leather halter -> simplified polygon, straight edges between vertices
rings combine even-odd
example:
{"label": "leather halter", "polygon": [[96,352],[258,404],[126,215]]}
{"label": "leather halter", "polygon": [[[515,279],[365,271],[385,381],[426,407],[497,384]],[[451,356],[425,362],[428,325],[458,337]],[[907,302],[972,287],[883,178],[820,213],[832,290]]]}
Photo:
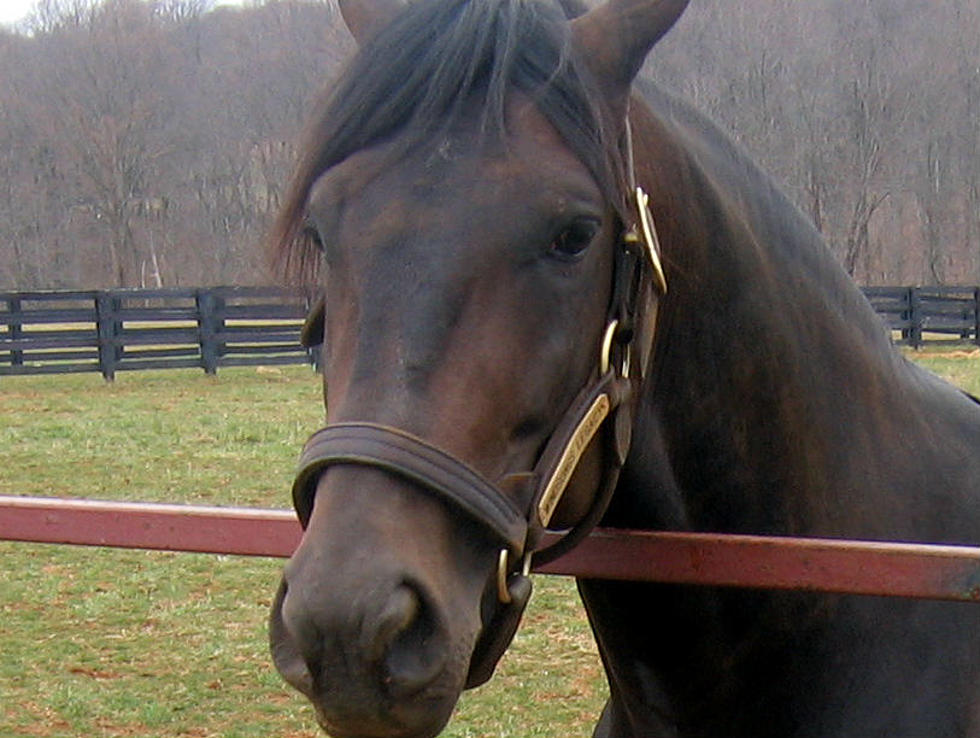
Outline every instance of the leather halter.
{"label": "leather halter", "polygon": [[[335,464],[362,465],[380,469],[412,482],[470,518],[501,546],[497,574],[497,604],[484,626],[472,655],[466,688],[476,687],[487,680],[512,639],[531,592],[529,573],[531,554],[539,563],[554,560],[578,543],[597,525],[609,504],[629,448],[634,408],[647,368],[653,343],[658,295],[666,294],[666,282],[659,258],[659,245],[646,194],[635,184],[631,136],[627,122],[626,138],[631,210],[635,219],[616,245],[613,288],[596,375],[575,398],[549,439],[533,470],[506,476],[494,483],[442,449],[401,429],[369,422],[329,424],[312,435],[303,450],[292,492],[294,505],[304,530],[312,513],[317,484],[322,471]],[[588,511],[551,546],[538,550],[538,545],[584,453],[594,443],[599,443],[605,468]],[[321,318],[315,312],[309,320],[314,323]],[[304,330],[304,343],[312,331]]]}

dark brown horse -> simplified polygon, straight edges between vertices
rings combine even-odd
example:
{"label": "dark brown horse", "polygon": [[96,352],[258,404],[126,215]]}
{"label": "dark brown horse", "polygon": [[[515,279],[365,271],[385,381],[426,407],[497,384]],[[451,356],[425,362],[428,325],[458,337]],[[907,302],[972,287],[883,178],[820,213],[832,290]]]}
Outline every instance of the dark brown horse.
{"label": "dark brown horse", "polygon": [[[539,546],[541,528],[570,529],[569,546],[599,520],[607,526],[945,542],[980,542],[980,409],[974,400],[908,363],[894,352],[877,318],[822,245],[815,231],[766,178],[704,118],[635,77],[650,49],[684,10],[682,0],[611,0],[569,23],[559,8],[531,0],[422,0],[403,10],[392,0],[351,0],[342,11],[361,48],[320,112],[280,224],[277,245],[287,263],[302,272],[318,264],[326,303],[309,321],[311,341],[321,340],[329,424],[307,444],[293,498],[307,532],[286,569],[270,622],[277,668],[314,703],[321,726],[337,737],[435,736],[447,721],[461,690],[487,679],[509,640],[531,588],[521,564]],[[609,678],[611,696],[596,729],[596,736],[909,736],[980,736],[980,616],[971,605],[582,580],[580,587]]]}

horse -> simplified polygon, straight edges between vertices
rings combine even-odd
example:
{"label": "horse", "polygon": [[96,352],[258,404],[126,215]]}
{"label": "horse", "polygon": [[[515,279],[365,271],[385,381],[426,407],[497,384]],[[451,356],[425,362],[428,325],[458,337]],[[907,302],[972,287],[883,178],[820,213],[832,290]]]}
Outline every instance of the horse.
{"label": "horse", "polygon": [[[638,75],[648,53],[682,14],[687,0],[608,0],[589,10],[534,0],[344,0],[340,8],[359,48],[317,111],[271,243],[287,274],[315,280],[325,298],[311,314],[303,335],[321,348],[327,423],[304,447],[292,497],[305,534],[286,567],[269,617],[272,657],[284,679],[308,697],[325,732],[347,738],[427,738],[443,730],[462,691],[485,682],[510,641],[530,592],[529,566],[562,554],[595,526],[954,543],[980,542],[980,404],[909,362],[895,350],[882,324],[803,215],[757,167],[707,119]],[[583,579],[578,585],[608,679],[609,697],[594,730],[596,738],[707,737],[979,736],[980,620],[968,604]]]}

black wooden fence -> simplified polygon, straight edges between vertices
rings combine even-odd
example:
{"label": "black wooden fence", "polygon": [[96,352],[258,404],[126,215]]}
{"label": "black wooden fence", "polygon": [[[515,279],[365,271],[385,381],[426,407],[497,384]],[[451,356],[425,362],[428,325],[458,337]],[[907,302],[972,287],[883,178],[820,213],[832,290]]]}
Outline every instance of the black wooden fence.
{"label": "black wooden fence", "polygon": [[[313,356],[299,344],[300,329],[308,308],[307,300],[298,293],[272,287],[222,287],[193,289],[0,292],[0,375],[83,372],[97,371],[110,380],[118,370],[200,368],[209,373],[228,366],[313,363]],[[864,292],[897,342],[920,348],[926,342],[968,342],[980,345],[980,287],[867,287]]]}
{"label": "black wooden fence", "polygon": [[980,346],[980,286],[936,286],[932,287],[863,287],[864,294],[892,332],[896,342],[919,348],[926,342],[970,342]]}
{"label": "black wooden fence", "polygon": [[0,292],[0,375],[85,372],[96,371],[111,380],[117,371],[149,369],[198,368],[213,374],[220,367],[312,363],[311,354],[299,344],[299,334],[308,307],[305,299],[297,293],[269,287],[220,287],[216,288],[85,291]]}

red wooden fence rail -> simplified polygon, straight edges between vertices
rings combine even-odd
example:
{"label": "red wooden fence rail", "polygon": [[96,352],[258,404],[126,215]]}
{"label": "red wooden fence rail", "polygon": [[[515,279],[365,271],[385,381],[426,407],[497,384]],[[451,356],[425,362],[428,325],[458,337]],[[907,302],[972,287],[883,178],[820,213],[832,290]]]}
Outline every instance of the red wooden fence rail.
{"label": "red wooden fence rail", "polygon": [[[980,547],[690,533],[643,532],[601,529],[564,557],[540,569],[544,573],[626,580],[783,589],[980,602]],[[301,530],[292,511],[0,496],[0,540],[282,557],[289,556],[300,540]]]}

